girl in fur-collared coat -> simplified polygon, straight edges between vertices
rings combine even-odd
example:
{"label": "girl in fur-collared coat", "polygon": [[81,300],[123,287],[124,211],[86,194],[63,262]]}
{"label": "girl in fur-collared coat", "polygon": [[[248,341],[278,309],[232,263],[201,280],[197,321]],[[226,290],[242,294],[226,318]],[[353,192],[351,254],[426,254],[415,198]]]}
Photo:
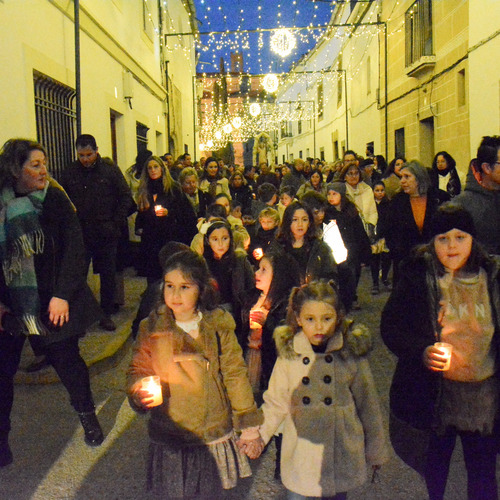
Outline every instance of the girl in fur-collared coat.
{"label": "girl in fur-collared coat", "polygon": [[[235,487],[238,477],[250,476],[251,472],[246,458],[236,445],[235,432],[241,431],[240,442],[249,444],[258,439],[257,425],[262,422],[253,397],[241,349],[234,334],[235,322],[228,313],[217,307],[211,278],[203,258],[190,250],[173,254],[165,264],[163,303],[142,322],[128,373],[128,394],[132,407],[138,411],[150,411],[149,430],[150,442],[148,466],[148,486],[158,498],[220,498],[223,489]],[[151,393],[143,388],[142,378],[159,375],[164,402],[158,406]]]}
{"label": "girl in fur-collared coat", "polygon": [[[283,433],[281,460],[281,477],[290,499],[303,499],[310,497],[345,499],[348,491],[364,483],[368,465],[375,470],[388,458],[385,435],[376,391],[366,355],[371,346],[370,336],[362,325],[354,327],[351,322],[345,320],[339,296],[328,283],[314,282],[292,290],[287,317],[288,326],[277,328],[274,334],[279,355],[269,382],[269,388],[264,395],[264,424],[259,428],[263,445],[268,442],[281,424]],[[253,459],[260,450],[250,449],[248,455]]]}

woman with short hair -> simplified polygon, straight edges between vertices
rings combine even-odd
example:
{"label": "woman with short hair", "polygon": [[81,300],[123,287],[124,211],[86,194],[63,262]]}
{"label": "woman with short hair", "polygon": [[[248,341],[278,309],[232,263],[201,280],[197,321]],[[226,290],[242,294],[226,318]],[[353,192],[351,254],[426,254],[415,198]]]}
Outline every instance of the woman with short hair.
{"label": "woman with short hair", "polygon": [[393,273],[393,281],[396,282],[399,274],[399,265],[402,260],[409,255],[411,249],[416,245],[426,243],[430,238],[430,222],[437,208],[437,201],[431,189],[430,179],[426,168],[416,159],[406,164],[401,170],[401,183],[402,191],[395,196],[391,202],[391,209],[389,214],[386,241],[391,253],[394,262]]}

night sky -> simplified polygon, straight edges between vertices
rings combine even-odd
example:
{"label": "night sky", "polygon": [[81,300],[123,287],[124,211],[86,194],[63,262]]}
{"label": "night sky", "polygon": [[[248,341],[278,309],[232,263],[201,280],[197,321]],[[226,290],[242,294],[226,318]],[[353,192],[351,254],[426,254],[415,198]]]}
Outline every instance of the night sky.
{"label": "night sky", "polygon": [[225,63],[225,69],[229,70],[230,52],[239,51],[243,53],[244,71],[251,74],[280,73],[289,71],[291,65],[315,45],[317,37],[321,34],[321,30],[304,30],[296,31],[297,45],[290,55],[284,58],[270,51],[270,39],[272,32],[243,33],[244,30],[287,28],[326,25],[330,20],[333,7],[330,2],[307,0],[194,0],[200,33],[232,30],[242,30],[239,34],[201,36],[202,47],[197,68],[197,72],[219,72],[219,57],[223,56]]}

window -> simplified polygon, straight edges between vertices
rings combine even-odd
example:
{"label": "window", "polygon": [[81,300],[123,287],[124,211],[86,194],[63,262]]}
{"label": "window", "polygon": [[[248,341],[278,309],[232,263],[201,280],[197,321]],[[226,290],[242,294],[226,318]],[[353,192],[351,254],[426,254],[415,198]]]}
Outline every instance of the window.
{"label": "window", "polygon": [[335,140],[333,144],[333,154],[334,160],[340,159],[339,158],[339,144],[338,140]]}
{"label": "window", "polygon": [[325,161],[325,154],[324,147],[320,147],[320,159],[321,161]]}
{"label": "window", "polygon": [[405,157],[405,132],[404,128],[400,128],[400,129],[395,130],[395,156],[400,156]]}
{"label": "window", "polygon": [[143,13],[143,29],[145,33],[152,42],[154,38],[153,13],[150,10],[152,6],[152,2],[146,2],[148,1],[141,0]]}
{"label": "window", "polygon": [[367,91],[367,95],[370,95],[371,93],[371,58],[372,57],[368,56],[366,66],[366,77]]}
{"label": "window", "polygon": [[141,122],[136,122],[136,131],[137,151],[138,153],[147,149],[148,144],[147,133],[149,129],[146,125],[139,123]]}
{"label": "window", "polygon": [[301,158],[302,160],[303,156],[303,152],[301,149],[299,152],[299,158]]}
{"label": "window", "polygon": [[49,161],[49,169],[53,177],[58,179],[63,169],[74,160],[74,146],[76,131],[76,119],[75,102],[76,92],[71,88],[37,71],[33,71],[35,108],[37,135],[37,140],[46,148]]}
{"label": "window", "polygon": [[323,118],[324,102],[323,85],[323,81],[322,81],[318,84],[317,91],[317,107],[318,111],[317,112],[318,120],[320,120]]}
{"label": "window", "polygon": [[407,68],[418,61],[423,57],[433,55],[432,30],[432,4],[431,0],[416,0],[405,14],[405,63]]}

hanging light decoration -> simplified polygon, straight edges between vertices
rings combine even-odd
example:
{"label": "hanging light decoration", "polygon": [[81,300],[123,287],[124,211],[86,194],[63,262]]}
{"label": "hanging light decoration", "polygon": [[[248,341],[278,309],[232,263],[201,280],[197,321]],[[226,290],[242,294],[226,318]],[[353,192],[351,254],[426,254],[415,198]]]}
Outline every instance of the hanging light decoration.
{"label": "hanging light decoration", "polygon": [[291,54],[291,53],[296,46],[296,39],[294,34],[288,29],[280,29],[275,31],[271,37],[270,44],[271,50],[279,55],[284,58]]}
{"label": "hanging light decoration", "polygon": [[270,93],[275,93],[278,88],[279,82],[278,77],[274,74],[267,74],[263,79],[263,86],[266,91]]}
{"label": "hanging light decoration", "polygon": [[249,108],[250,115],[254,117],[258,117],[261,112],[261,107],[259,103],[252,103]]}
{"label": "hanging light decoration", "polygon": [[222,137],[222,132],[219,130],[217,130],[214,135],[217,140],[220,140]]}
{"label": "hanging light decoration", "polygon": [[230,134],[232,131],[232,127],[230,123],[228,123],[223,126],[223,130],[226,134]]}
{"label": "hanging light decoration", "polygon": [[237,116],[238,117],[234,117],[232,121],[232,124],[235,129],[239,129],[241,127],[242,123],[242,121],[241,117]]}
{"label": "hanging light decoration", "polygon": [[213,142],[212,140],[208,140],[206,144],[206,147],[210,149],[213,147]]}
{"label": "hanging light decoration", "polygon": [[202,153],[205,149],[205,144],[200,144],[199,147],[199,149]]}

